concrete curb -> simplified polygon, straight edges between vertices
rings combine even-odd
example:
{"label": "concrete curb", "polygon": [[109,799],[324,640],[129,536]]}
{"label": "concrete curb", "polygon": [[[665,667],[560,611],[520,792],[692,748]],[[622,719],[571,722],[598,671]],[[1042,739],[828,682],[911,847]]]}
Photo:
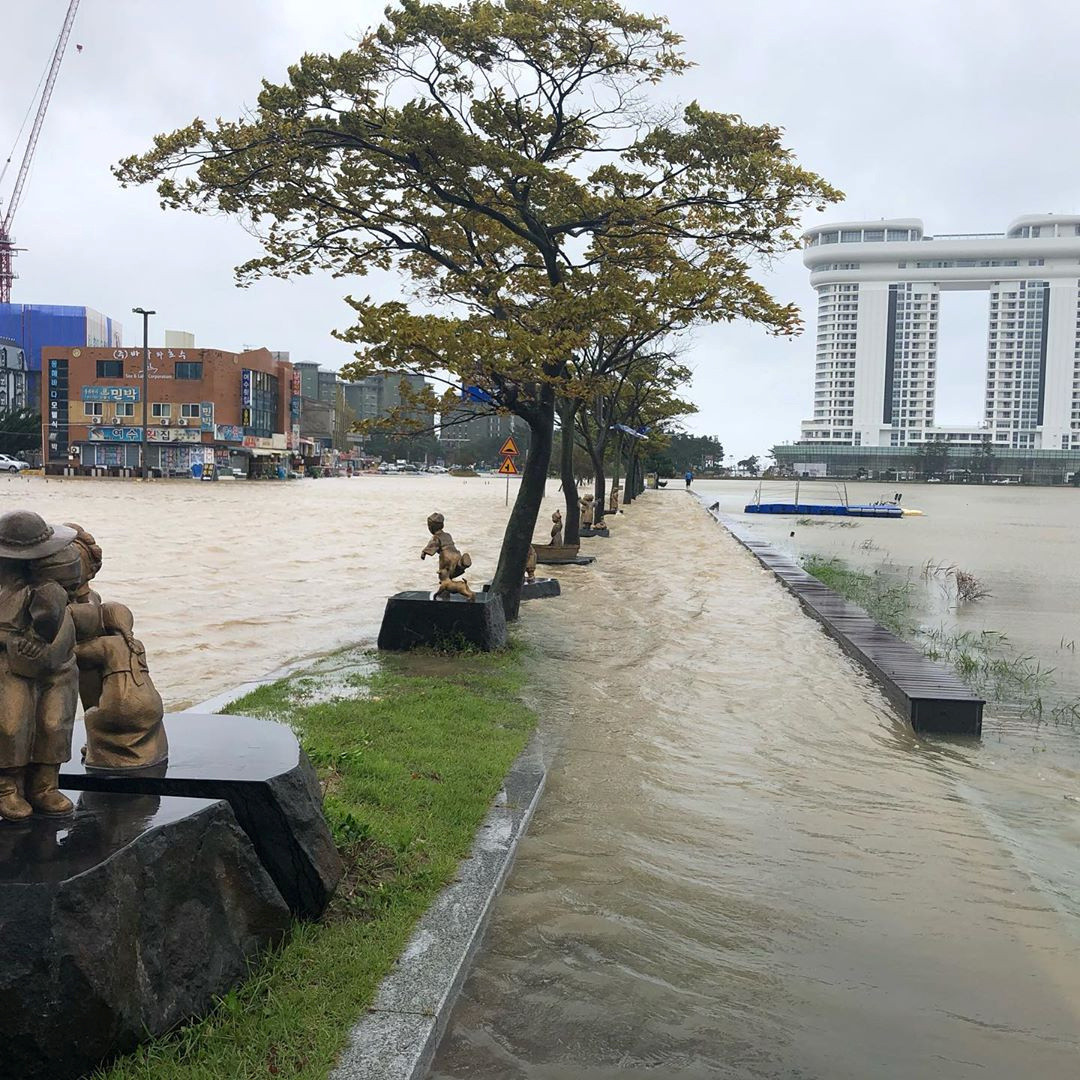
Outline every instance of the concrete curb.
{"label": "concrete curb", "polygon": [[542,794],[546,772],[537,734],[509,770],[498,798],[479,829],[469,856],[462,862],[457,879],[445,887],[421,919],[395,968],[384,978],[372,1007],[352,1028],[347,1045],[329,1080],[419,1080],[426,1075],[473,957],[481,941],[495,897],[499,894],[514,860],[516,850]]}

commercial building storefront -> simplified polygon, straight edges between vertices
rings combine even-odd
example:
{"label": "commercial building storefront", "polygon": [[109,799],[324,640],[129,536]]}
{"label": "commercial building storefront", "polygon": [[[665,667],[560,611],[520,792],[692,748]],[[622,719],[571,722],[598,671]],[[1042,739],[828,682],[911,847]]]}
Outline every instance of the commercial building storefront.
{"label": "commercial building storefront", "polygon": [[208,349],[151,348],[146,374],[147,398],[143,401],[143,357],[141,349],[43,349],[44,372],[42,399],[44,456],[47,463],[116,469],[141,467],[144,412],[146,417],[146,445],[148,466],[162,475],[189,475],[194,465],[237,466],[272,459],[283,460],[298,440],[292,366],[263,349],[234,353]]}

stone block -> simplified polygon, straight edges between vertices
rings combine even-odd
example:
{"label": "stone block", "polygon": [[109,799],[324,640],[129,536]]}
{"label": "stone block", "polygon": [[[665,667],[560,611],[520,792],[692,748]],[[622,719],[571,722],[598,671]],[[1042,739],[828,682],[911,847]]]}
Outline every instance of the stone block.
{"label": "stone block", "polygon": [[[77,789],[226,800],[291,911],[299,918],[316,919],[323,913],[342,874],[342,865],[322,811],[322,795],[317,776],[292,731],[284,724],[243,716],[179,713],[164,717],[170,745],[170,758],[164,770],[109,772],[87,768],[75,760],[62,767],[60,784]],[[74,746],[82,746],[83,730],[77,725]]]}
{"label": "stone block", "polygon": [[[523,601],[527,600],[556,597],[561,595],[561,589],[558,579],[537,577],[533,582],[523,582],[521,597]],[[489,591],[492,583],[488,583],[482,587],[485,593]]]}
{"label": "stone block", "polygon": [[610,536],[610,530],[605,526],[600,528],[582,528],[578,531],[580,536],[588,538],[596,537],[607,538]]}
{"label": "stone block", "polygon": [[15,1080],[74,1080],[102,1061],[203,1012],[246,975],[249,963],[260,950],[280,940],[290,925],[289,910],[225,801],[91,792],[67,792],[77,802],[74,815],[0,824],[0,1073]]}
{"label": "stone block", "polygon": [[508,641],[505,616],[501,600],[491,593],[477,592],[474,602],[455,595],[434,600],[431,593],[420,591],[405,591],[388,598],[378,639],[379,650],[405,651],[422,646],[453,646],[465,643],[486,652],[506,647]]}
{"label": "stone block", "polygon": [[538,564],[551,565],[577,565],[584,566],[595,562],[595,556],[578,554],[554,555],[553,554],[541,555],[538,548],[538,555],[537,560]]}

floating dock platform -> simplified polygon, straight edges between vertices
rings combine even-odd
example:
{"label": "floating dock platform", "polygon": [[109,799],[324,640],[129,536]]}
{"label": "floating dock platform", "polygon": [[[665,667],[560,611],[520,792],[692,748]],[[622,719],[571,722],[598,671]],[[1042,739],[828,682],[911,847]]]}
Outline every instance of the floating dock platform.
{"label": "floating dock platform", "polygon": [[872,504],[861,505],[780,503],[771,503],[763,504],[753,503],[745,506],[744,512],[752,514],[768,514],[810,516],[827,516],[877,518],[900,518],[904,516],[904,511],[899,505],[893,504],[876,505]]}

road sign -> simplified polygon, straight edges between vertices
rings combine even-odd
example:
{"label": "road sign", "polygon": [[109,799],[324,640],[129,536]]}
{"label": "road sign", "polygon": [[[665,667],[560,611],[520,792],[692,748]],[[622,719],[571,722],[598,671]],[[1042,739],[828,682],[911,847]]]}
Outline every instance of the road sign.
{"label": "road sign", "polygon": [[508,476],[518,474],[518,471],[511,457],[505,457],[498,471],[500,474],[504,474]]}
{"label": "road sign", "polygon": [[519,452],[517,445],[512,436],[506,439],[499,452],[501,456],[510,457],[518,456]]}

